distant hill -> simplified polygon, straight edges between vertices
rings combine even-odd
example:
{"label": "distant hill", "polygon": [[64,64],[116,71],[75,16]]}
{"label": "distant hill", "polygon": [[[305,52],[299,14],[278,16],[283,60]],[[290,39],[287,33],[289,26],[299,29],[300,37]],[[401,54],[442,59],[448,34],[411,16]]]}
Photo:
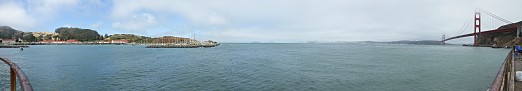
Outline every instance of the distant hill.
{"label": "distant hill", "polygon": [[441,45],[441,41],[428,40],[414,41],[406,40],[402,40],[404,41],[396,41],[388,42],[386,43],[393,44],[409,44],[424,45]]}
{"label": "distant hill", "polygon": [[441,45],[441,41],[429,40],[411,41],[413,40],[400,40],[402,41],[397,41],[385,42],[369,41],[365,41],[349,42],[338,41],[336,42],[307,42],[310,43],[356,43],[361,44],[359,43],[368,44],[405,44],[422,45]]}
{"label": "distant hill", "polygon": [[8,39],[17,38],[22,38],[24,33],[24,32],[14,29],[8,26],[0,26],[0,38],[4,38],[2,39],[6,38]]}

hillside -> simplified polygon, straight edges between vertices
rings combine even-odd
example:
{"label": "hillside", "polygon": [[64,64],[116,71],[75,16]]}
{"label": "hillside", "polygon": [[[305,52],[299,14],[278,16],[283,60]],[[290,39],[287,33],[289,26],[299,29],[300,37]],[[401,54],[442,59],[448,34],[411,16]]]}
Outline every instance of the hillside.
{"label": "hillside", "polygon": [[0,26],[0,38],[5,39],[20,38],[22,38],[24,33],[24,32],[14,29],[8,26]]}
{"label": "hillside", "polygon": [[184,43],[192,41],[196,41],[195,40],[187,38],[178,37],[170,36],[166,36],[155,38],[148,37],[131,34],[114,34],[109,36],[105,39],[108,40],[129,40],[130,42],[137,43]]}
{"label": "hillside", "polygon": [[57,28],[55,31],[55,33],[58,33],[58,36],[60,40],[64,40],[75,39],[81,41],[90,41],[103,39],[102,37],[97,31],[89,29],[76,28],[72,28],[62,27],[61,28]]}
{"label": "hillside", "polygon": [[[494,33],[479,35],[479,36],[477,40],[477,44],[479,44],[479,46],[500,46],[502,47],[509,46],[507,47],[512,46],[518,44],[520,39],[516,38],[517,30],[513,30],[509,32],[506,32]],[[510,24],[499,27],[498,29],[503,29],[514,26],[522,26],[522,21],[519,22]]]}
{"label": "hillside", "polygon": [[47,40],[68,40],[73,39],[81,41],[93,41],[104,40],[108,41],[113,40],[127,40],[131,43],[186,43],[195,41],[197,41],[189,38],[187,38],[171,36],[166,36],[155,38],[148,37],[131,34],[119,34],[109,35],[105,34],[105,36],[100,35],[96,30],[88,29],[77,28],[67,27],[62,27],[55,29],[55,33],[47,32],[25,32],[14,29],[8,26],[0,26],[0,39],[17,39],[19,38],[26,42],[33,42]]}

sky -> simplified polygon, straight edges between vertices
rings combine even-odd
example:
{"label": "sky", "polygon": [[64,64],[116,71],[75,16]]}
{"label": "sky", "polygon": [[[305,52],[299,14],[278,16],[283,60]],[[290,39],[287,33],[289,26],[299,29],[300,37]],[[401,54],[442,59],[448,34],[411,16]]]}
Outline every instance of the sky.
{"label": "sky", "polygon": [[[268,42],[285,43],[315,41],[384,41],[407,40],[440,40],[443,34],[449,37],[454,36],[461,30],[463,25],[474,16],[474,12],[478,9],[485,10],[505,19],[514,22],[522,21],[522,4],[522,0],[0,0],[0,26],[9,26],[27,32],[52,32],[59,27],[73,27],[93,29],[102,34],[134,34],[153,37],[168,36],[193,37],[195,35],[197,40],[212,40],[220,42]],[[473,43],[473,38],[466,38],[449,41],[449,43]],[[491,20],[483,20],[483,25],[497,26],[502,24]],[[469,33],[473,32],[472,28],[468,28],[464,33]],[[492,21],[490,25],[487,21]]]}

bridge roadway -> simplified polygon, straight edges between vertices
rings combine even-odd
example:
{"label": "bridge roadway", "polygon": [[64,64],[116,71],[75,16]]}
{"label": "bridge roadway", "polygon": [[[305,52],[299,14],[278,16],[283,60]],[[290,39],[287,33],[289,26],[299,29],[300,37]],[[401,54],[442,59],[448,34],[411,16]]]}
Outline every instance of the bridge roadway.
{"label": "bridge roadway", "polygon": [[517,27],[510,27],[508,28],[498,29],[486,31],[478,33],[471,33],[458,36],[456,36],[442,40],[442,41],[446,41],[459,38],[465,37],[472,36],[480,34],[496,33],[501,32],[508,32],[517,30]]}

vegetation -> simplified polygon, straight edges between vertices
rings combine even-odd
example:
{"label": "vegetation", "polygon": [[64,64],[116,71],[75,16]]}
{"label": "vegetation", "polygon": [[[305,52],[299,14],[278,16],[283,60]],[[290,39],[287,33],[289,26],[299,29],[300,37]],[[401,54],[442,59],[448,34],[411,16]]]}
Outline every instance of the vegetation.
{"label": "vegetation", "polygon": [[12,27],[6,26],[0,26],[0,38],[5,39],[15,39],[23,37],[24,32],[17,30],[10,28]]}
{"label": "vegetation", "polygon": [[59,34],[58,37],[60,40],[64,40],[75,39],[81,41],[91,41],[104,39],[102,37],[97,31],[89,29],[74,28],[70,28],[62,27],[55,30],[55,32]]}
{"label": "vegetation", "polygon": [[[508,47],[513,46],[517,44],[519,44],[520,40],[519,38],[516,38],[517,31],[516,29],[508,32],[507,32],[487,33],[489,34],[478,35],[481,36],[477,38],[477,44],[480,46],[485,46]],[[499,27],[498,29],[504,29],[508,28],[512,26],[522,26],[522,21],[519,22],[510,24]]]}
{"label": "vegetation", "polygon": [[37,37],[36,38],[36,41],[51,40],[58,39],[58,35],[57,33],[45,32],[32,32],[33,36]]}
{"label": "vegetation", "polygon": [[129,40],[129,42],[138,43],[185,43],[191,41],[192,41],[192,39],[186,38],[177,37],[171,36],[166,36],[157,38],[153,38],[142,36],[140,36],[132,34],[115,34],[107,37],[106,40]]}
{"label": "vegetation", "polygon": [[140,36],[132,34],[116,34],[112,35],[109,35],[111,36],[105,35],[109,37],[105,38],[108,40],[129,40],[129,42],[133,42],[138,43],[144,42],[145,39],[150,39],[150,38],[142,36]]}
{"label": "vegetation", "polygon": [[131,34],[116,34],[112,35],[104,34],[103,36],[98,33],[97,31],[89,29],[73,28],[66,27],[56,28],[55,33],[47,32],[24,32],[17,30],[10,28],[12,27],[4,26],[0,26],[0,38],[5,39],[21,39],[25,42],[34,42],[46,40],[67,40],[74,39],[80,41],[87,41],[106,40],[110,41],[111,40],[127,40],[131,43],[186,43],[194,41],[196,41],[192,39],[179,37],[170,36],[166,36],[155,38],[148,37]]}
{"label": "vegetation", "polygon": [[21,39],[26,42],[36,42],[37,40],[38,39],[34,36],[33,35],[31,32],[25,32],[27,33],[23,33],[23,35]]}

